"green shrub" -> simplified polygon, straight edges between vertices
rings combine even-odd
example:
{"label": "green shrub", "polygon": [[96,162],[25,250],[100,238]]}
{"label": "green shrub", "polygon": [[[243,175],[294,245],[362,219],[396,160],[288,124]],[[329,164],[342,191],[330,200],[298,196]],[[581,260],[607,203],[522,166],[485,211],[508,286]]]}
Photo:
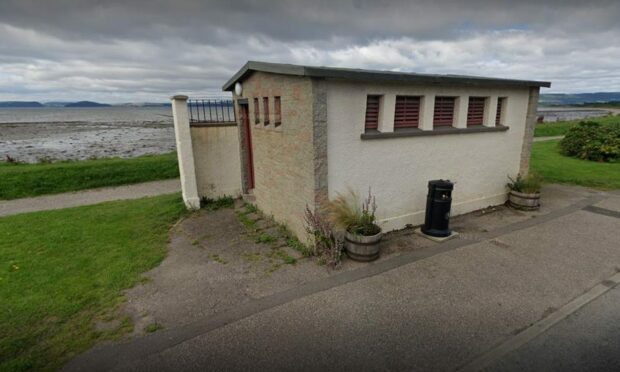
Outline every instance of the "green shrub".
{"label": "green shrub", "polygon": [[589,121],[587,122],[582,122],[568,131],[564,139],[560,140],[560,149],[562,154],[583,159],[597,161],[616,161],[620,156],[620,122],[604,124]]}
{"label": "green shrub", "polygon": [[540,192],[542,182],[542,178],[536,174],[530,173],[524,177],[518,174],[515,180],[509,176],[508,177],[510,181],[507,186],[510,190],[523,193],[536,193]]}

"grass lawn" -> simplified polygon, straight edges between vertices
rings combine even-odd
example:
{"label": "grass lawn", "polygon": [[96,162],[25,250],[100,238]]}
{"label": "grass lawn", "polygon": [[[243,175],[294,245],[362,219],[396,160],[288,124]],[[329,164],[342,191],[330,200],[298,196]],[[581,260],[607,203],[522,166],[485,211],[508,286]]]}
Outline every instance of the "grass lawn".
{"label": "grass lawn", "polygon": [[0,161],[0,200],[13,199],[48,194],[59,193],[99,187],[120,185],[179,177],[176,152],[162,155],[145,156],[128,159],[115,158],[94,160],[62,162],[46,164],[12,164]]}
{"label": "grass lawn", "polygon": [[557,140],[548,141],[533,143],[531,159],[531,169],[543,177],[546,182],[566,183],[599,188],[604,189],[620,189],[620,162],[612,163],[602,163],[568,157],[560,154]]}
{"label": "grass lawn", "polygon": [[0,371],[43,370],[56,370],[73,355],[86,349],[99,340],[117,337],[132,328],[130,319],[123,319],[112,329],[98,332],[93,326],[95,320],[105,321],[113,319],[115,306],[122,302],[121,291],[140,282],[142,273],[157,265],[165,256],[169,228],[186,212],[179,193],[129,201],[111,202],[75,208],[24,214],[0,218],[0,367]]}
{"label": "grass lawn", "polygon": [[620,116],[612,116],[608,116],[569,121],[561,121],[546,123],[540,123],[536,124],[535,130],[534,137],[559,136],[565,135],[570,128],[576,125],[582,121],[589,121],[598,122],[604,124],[614,122],[620,122]]}

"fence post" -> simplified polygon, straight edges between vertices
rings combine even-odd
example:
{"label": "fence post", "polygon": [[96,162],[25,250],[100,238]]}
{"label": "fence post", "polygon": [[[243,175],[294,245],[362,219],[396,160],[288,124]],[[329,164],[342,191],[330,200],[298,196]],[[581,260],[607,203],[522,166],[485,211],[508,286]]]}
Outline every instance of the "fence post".
{"label": "fence post", "polygon": [[200,199],[198,195],[193,152],[187,105],[188,97],[183,95],[176,95],[171,98],[178,159],[183,199],[188,209],[200,209]]}

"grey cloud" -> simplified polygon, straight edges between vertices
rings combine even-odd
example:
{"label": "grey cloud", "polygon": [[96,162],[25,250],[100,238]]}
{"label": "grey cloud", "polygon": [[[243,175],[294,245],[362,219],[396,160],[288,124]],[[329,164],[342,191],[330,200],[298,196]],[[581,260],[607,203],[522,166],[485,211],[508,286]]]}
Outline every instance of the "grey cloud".
{"label": "grey cloud", "polygon": [[616,72],[620,53],[620,1],[481,1],[400,1],[366,0],[306,2],[286,0],[264,1],[168,1],[0,0],[0,99],[70,99],[87,98],[112,101],[163,100],[173,93],[182,92],[193,94],[216,93],[224,82],[248,59],[296,63],[316,64],[441,73],[455,73],[552,80],[556,91],[620,90],[620,78]]}

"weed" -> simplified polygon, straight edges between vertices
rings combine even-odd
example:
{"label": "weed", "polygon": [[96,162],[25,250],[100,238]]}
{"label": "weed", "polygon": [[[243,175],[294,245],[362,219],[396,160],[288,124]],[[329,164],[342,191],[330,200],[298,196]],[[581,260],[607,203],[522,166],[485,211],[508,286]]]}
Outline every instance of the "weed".
{"label": "weed", "polygon": [[269,244],[274,243],[277,241],[277,237],[267,233],[262,233],[257,237],[255,241],[256,243],[265,244]]}
{"label": "weed", "polygon": [[245,226],[245,228],[251,231],[256,231],[256,221],[253,220],[243,213],[237,213],[238,220]]}
{"label": "weed", "polygon": [[253,262],[257,262],[261,261],[262,257],[259,253],[243,253],[242,256],[246,261]]}
{"label": "weed", "polygon": [[195,246],[199,244],[199,240],[198,239],[194,239],[191,243],[191,245]]}
{"label": "weed", "polygon": [[234,199],[230,196],[226,196],[215,199],[204,197],[202,197],[200,202],[201,208],[205,209],[209,211],[215,211],[224,208],[232,208],[234,205]]}
{"label": "weed", "polygon": [[258,208],[255,205],[251,204],[246,204],[244,205],[245,213],[248,214],[252,213],[256,213],[258,212]]}
{"label": "weed", "polygon": [[228,263],[227,261],[222,258],[218,255],[217,254],[213,254],[208,256],[214,261],[224,265]]}
{"label": "weed", "polygon": [[152,333],[157,331],[161,329],[163,329],[163,327],[161,324],[154,322],[155,323],[151,323],[146,326],[145,325],[144,331],[147,333]]}

